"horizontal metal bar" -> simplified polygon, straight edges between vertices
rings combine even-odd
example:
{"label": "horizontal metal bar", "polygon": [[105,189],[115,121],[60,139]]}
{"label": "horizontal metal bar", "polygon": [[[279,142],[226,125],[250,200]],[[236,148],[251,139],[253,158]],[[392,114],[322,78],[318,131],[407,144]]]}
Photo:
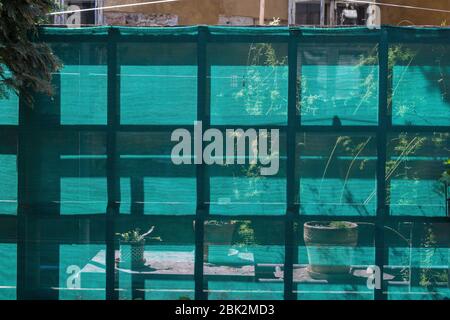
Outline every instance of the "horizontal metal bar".
{"label": "horizontal metal bar", "polygon": [[352,45],[378,43],[379,39],[379,35],[375,34],[366,36],[356,35],[338,35],[334,34],[326,35],[306,35],[302,34],[297,37],[299,43],[301,48],[301,44],[343,44],[347,43]]}
{"label": "horizontal metal bar", "polygon": [[0,131],[13,131],[18,132],[18,129],[19,125],[12,125],[4,124],[0,124]]}
{"label": "horizontal metal bar", "polygon": [[191,43],[195,44],[197,41],[197,36],[193,35],[148,35],[144,34],[140,35],[120,35],[120,33],[117,37],[117,44],[126,43]]}
{"label": "horizontal metal bar", "polygon": [[430,133],[435,132],[439,132],[450,133],[450,126],[398,126],[392,125],[394,126],[388,126],[387,131],[398,132],[409,132],[413,133],[430,132]]}
{"label": "horizontal metal bar", "polygon": [[279,36],[273,35],[219,35],[209,34],[207,41],[209,43],[284,43],[287,45],[289,38],[288,34]]}
{"label": "horizontal metal bar", "polygon": [[[341,133],[363,132],[372,133],[377,133],[378,126],[342,126],[302,125],[299,124],[296,129],[297,132]],[[155,124],[141,125],[118,125],[111,128],[117,131],[134,132],[132,131],[140,132],[144,131],[153,132],[172,131],[180,128],[184,128],[192,131],[195,124],[191,124],[174,124],[170,125],[164,124],[159,125]],[[107,131],[108,125],[75,125],[45,124],[47,125],[29,126],[24,130],[31,132],[35,130],[50,131]],[[398,133],[402,132],[411,133],[428,133],[441,132],[445,133],[450,132],[450,126],[393,126],[387,128],[387,132]],[[203,129],[210,128],[216,128],[220,130],[233,129],[257,129],[277,129],[284,132],[287,131],[287,125],[264,124],[250,125],[252,124],[240,125],[239,124],[219,125],[212,124],[209,126],[203,125]],[[9,131],[12,133],[18,132],[18,126],[0,125],[0,133]]]}
{"label": "horizontal metal bar", "polygon": [[205,220],[259,220],[273,220],[285,222],[287,216],[285,214],[279,215],[255,215],[241,214],[231,215],[217,214],[213,214],[209,213],[211,214],[205,216]]}
{"label": "horizontal metal bar", "polygon": [[10,214],[6,214],[0,213],[0,221],[17,220],[17,215]]}
{"label": "horizontal metal bar", "polygon": [[364,222],[373,222],[377,219],[375,215],[371,216],[340,216],[318,215],[303,215],[301,214],[295,217],[299,221],[316,221],[314,220],[321,221],[335,221],[337,220],[342,221],[340,220],[359,222],[359,221]]}
{"label": "horizontal metal bar", "polygon": [[[370,216],[352,216],[344,215],[340,216],[324,215],[303,215],[301,214],[296,218],[301,221],[310,221],[314,220],[323,221],[328,221],[345,220],[357,222],[359,221],[364,222],[366,221],[371,222],[371,221],[375,222],[377,218],[376,215]],[[413,222],[436,223],[450,223],[450,218],[442,216],[438,217],[414,216],[391,216],[385,216],[385,220],[387,223],[406,222]]]}
{"label": "horizontal metal bar", "polygon": [[306,125],[302,125],[296,128],[296,132],[308,132],[331,133],[329,134],[338,133],[353,133],[351,132],[359,133],[364,132],[376,134],[378,126],[369,126],[371,125],[365,126],[334,126],[310,125],[312,126]]}
{"label": "horizontal metal bar", "polygon": [[[300,221],[311,221],[315,220],[320,221],[329,221],[344,220],[358,222],[375,221],[377,216],[360,216],[338,215],[334,216],[330,215],[309,215],[299,214],[293,219]],[[278,220],[283,221],[288,217],[284,214],[278,215],[260,215],[238,214],[227,215],[223,214],[210,214],[205,216],[205,220]],[[73,220],[88,219],[103,220],[107,213],[75,214],[61,214],[57,216],[53,214],[46,214],[40,211],[38,215],[29,215],[29,219]],[[429,216],[391,216],[386,217],[386,223],[407,222],[440,223],[450,223],[450,217],[440,216],[431,217]],[[152,214],[146,214],[142,216],[139,216],[138,219],[168,219],[172,218],[187,219],[193,219],[197,216],[194,214],[178,215]],[[17,215],[0,214],[0,221],[13,220],[17,219]],[[128,214],[122,213],[117,216],[118,219],[127,219],[134,220],[138,217]]]}
{"label": "horizontal metal bar", "polygon": [[50,43],[60,42],[69,43],[76,43],[74,42],[82,43],[80,42],[87,43],[95,43],[104,42],[104,43],[108,42],[108,35],[69,35],[71,34],[63,35],[62,35],[40,34],[42,35],[39,35],[37,40],[40,41]]}
{"label": "horizontal metal bar", "polygon": [[436,216],[432,217],[428,216],[393,216],[391,215],[386,217],[386,222],[406,222],[437,223],[450,223],[450,217],[440,216]]}

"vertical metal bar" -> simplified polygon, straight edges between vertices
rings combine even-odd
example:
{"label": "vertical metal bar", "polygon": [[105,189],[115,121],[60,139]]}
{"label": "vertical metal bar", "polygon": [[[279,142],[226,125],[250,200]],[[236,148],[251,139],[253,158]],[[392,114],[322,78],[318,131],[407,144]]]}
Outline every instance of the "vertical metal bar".
{"label": "vertical metal bar", "polygon": [[[295,196],[294,200],[295,206],[295,220],[297,224],[297,232],[294,231],[294,258],[293,256],[294,263],[299,264],[300,262],[299,252],[300,252],[299,248],[304,245],[303,238],[303,226],[305,218],[300,216],[300,208],[301,198],[300,193],[301,183],[301,179],[299,163],[300,159],[300,150],[297,135],[298,129],[302,127],[301,113],[302,73],[302,52],[301,43],[299,47],[299,39],[301,39],[300,32],[296,30],[294,33],[297,39],[296,42],[296,58],[295,67],[296,71],[295,84],[296,89],[295,104],[295,125],[294,125],[296,133],[295,144],[295,165],[294,178]],[[293,291],[299,291],[296,286]],[[294,298],[298,300],[297,293]]]}
{"label": "vertical metal bar", "polygon": [[410,247],[410,264],[409,285],[410,293],[413,287],[418,287],[420,283],[420,270],[419,265],[414,265],[414,261],[415,257],[414,250],[415,248],[419,248],[421,243],[422,233],[425,231],[424,224],[419,222],[412,222],[411,228],[410,239],[411,242]]}
{"label": "vertical metal bar", "polygon": [[[32,212],[33,210],[32,218],[28,217],[28,222],[32,221],[34,231],[27,230],[28,239],[35,242],[35,247],[39,255],[38,265],[27,272],[39,272],[38,280],[39,288],[45,287],[49,291],[45,295],[46,299],[59,299],[59,291],[50,289],[60,284],[58,279],[60,264],[60,250],[61,240],[49,241],[45,232],[41,226],[46,223],[45,218],[38,217],[40,213],[45,212],[50,213],[52,217],[59,218],[61,213],[61,206],[50,207],[46,205],[45,208],[38,204],[42,198],[33,199],[31,194]],[[43,176],[40,168],[47,160],[50,163],[57,163],[60,158],[60,151],[57,153],[50,153],[42,152],[42,148],[46,130],[39,127],[39,122],[43,120],[43,116],[34,110],[32,113],[32,130],[34,138],[37,138],[37,143],[30,144],[28,148],[28,152],[33,155],[33,162],[29,164],[32,168],[31,175],[35,181],[39,181],[39,185],[48,179],[48,177]],[[62,87],[61,78],[61,74],[59,73],[53,75],[52,83],[57,88],[53,100],[46,96],[44,100],[52,101],[57,112],[56,121],[60,121],[62,115],[61,102],[61,93]],[[52,187],[51,199],[61,200],[61,187],[58,185]],[[42,265],[53,266],[50,270],[42,270]],[[61,175],[55,171],[54,176],[60,179]],[[42,299],[41,293],[37,293],[36,298]]]}
{"label": "vertical metal bar", "polygon": [[[375,264],[380,268],[381,276],[383,280],[384,267],[387,262],[384,237],[384,227],[387,215],[386,196],[386,158],[388,119],[387,111],[388,107],[388,38],[387,29],[382,29],[378,50],[379,68],[379,102],[378,119],[377,142],[377,207],[375,235]],[[382,279],[381,287],[375,289],[375,300],[386,300],[385,284]]]}
{"label": "vertical metal bar", "polygon": [[295,24],[296,6],[296,1],[294,0],[289,0],[289,4],[288,5],[289,9],[288,16],[288,23],[289,25],[293,25]]}
{"label": "vertical metal bar", "polygon": [[288,51],[289,74],[288,77],[289,81],[288,86],[288,122],[286,142],[287,144],[287,160],[286,181],[287,208],[285,220],[285,252],[284,275],[284,296],[285,300],[294,300],[293,291],[294,287],[293,282],[293,271],[295,243],[294,238],[294,219],[298,211],[295,200],[297,195],[297,185],[295,170],[296,172],[296,136],[297,114],[297,41],[295,31],[291,31],[289,36]]}
{"label": "vertical metal bar", "polygon": [[106,215],[106,299],[110,300],[114,300],[118,299],[118,292],[116,289],[117,284],[115,270],[115,219],[119,216],[120,193],[120,178],[118,172],[118,160],[116,134],[120,119],[120,105],[120,93],[118,73],[117,48],[117,29],[110,28],[107,51],[107,65],[108,73],[107,88],[108,92],[107,109],[107,175],[108,205]]}
{"label": "vertical metal bar", "polygon": [[329,25],[331,26],[335,26],[336,24],[336,4],[335,0],[330,0],[329,9]]}
{"label": "vertical metal bar", "polygon": [[260,0],[259,18],[259,25],[264,25],[265,23],[265,0]]}
{"label": "vertical metal bar", "polygon": [[[207,297],[204,291],[204,275],[203,271],[204,255],[204,224],[206,216],[209,214],[209,180],[206,166],[202,163],[196,165],[197,206],[196,210],[195,229],[195,265],[194,269],[195,287],[195,300],[205,300]],[[206,46],[207,46],[207,27],[199,26],[198,31],[197,56],[198,71],[197,75],[198,79],[197,96],[197,120],[202,121],[203,127],[209,127],[210,123],[209,115],[208,90],[208,72]]]}
{"label": "vertical metal bar", "polygon": [[[95,25],[103,25],[104,23],[104,13],[103,9],[97,9],[99,10],[95,10]],[[104,7],[104,0],[95,0],[95,8],[100,8]]]}
{"label": "vertical metal bar", "polygon": [[27,127],[30,111],[23,101],[23,97],[19,95],[19,114],[18,143],[17,165],[18,177],[18,192],[17,223],[17,274],[16,295],[18,300],[23,300],[27,298],[26,291],[26,241],[26,220],[29,213],[29,199],[27,191],[27,159],[29,159],[27,152],[28,151],[27,144],[28,140],[27,133]]}
{"label": "vertical metal bar", "polygon": [[[131,177],[131,212],[130,216],[132,220],[144,216],[144,203],[145,199],[144,190],[144,179],[141,175],[140,177]],[[145,276],[138,274],[133,273],[131,276],[131,294],[132,300],[145,300],[145,290],[138,290],[145,288]],[[132,260],[131,265],[131,270],[137,270],[140,265],[136,265],[134,260]]]}
{"label": "vertical metal bar", "polygon": [[320,0],[320,25],[323,26],[325,25],[325,0]]}
{"label": "vertical metal bar", "polygon": [[[450,288],[450,267],[448,267],[447,270],[447,287]],[[447,244],[447,246],[450,246],[450,240]]]}
{"label": "vertical metal bar", "polygon": [[[54,16],[54,21],[53,21],[55,25],[64,25],[66,22],[66,15],[64,14],[58,14]],[[56,4],[59,5],[59,8],[64,8],[65,6],[65,0],[55,0]]]}
{"label": "vertical metal bar", "polygon": [[[59,214],[59,208],[39,207],[38,203],[40,199],[36,198],[36,184],[42,181],[40,166],[43,161],[41,153],[42,131],[38,125],[42,119],[37,111],[37,107],[32,108],[24,100],[23,95],[19,95],[18,159],[18,211],[17,234],[18,238],[17,251],[17,296],[18,300],[27,299],[58,299],[59,291],[49,289],[58,285],[58,269],[42,270],[41,265],[59,266],[59,242],[42,242],[39,231],[40,215],[44,210],[51,213],[56,218]],[[36,105],[42,99],[45,103],[49,103],[59,114],[52,119],[60,119],[60,94],[61,86],[59,74],[54,74],[52,81],[56,92],[52,103],[48,96],[34,97]],[[57,191],[52,196],[60,197],[59,187],[56,187]]]}
{"label": "vertical metal bar", "polygon": [[448,189],[449,185],[447,181],[445,181],[444,184],[444,188],[445,188],[444,192],[445,202],[445,215],[448,217],[450,217],[449,208],[449,203],[450,199],[449,198]]}

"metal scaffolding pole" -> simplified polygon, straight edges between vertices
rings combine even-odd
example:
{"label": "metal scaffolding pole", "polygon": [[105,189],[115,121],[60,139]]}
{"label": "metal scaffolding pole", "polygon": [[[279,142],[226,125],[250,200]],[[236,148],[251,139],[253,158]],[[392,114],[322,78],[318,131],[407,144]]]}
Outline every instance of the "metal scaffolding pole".
{"label": "metal scaffolding pole", "polygon": [[325,25],[325,0],[321,0],[320,3],[320,25],[323,26]]}
{"label": "metal scaffolding pole", "polygon": [[259,21],[259,25],[264,25],[265,17],[265,0],[260,0],[260,4]]}

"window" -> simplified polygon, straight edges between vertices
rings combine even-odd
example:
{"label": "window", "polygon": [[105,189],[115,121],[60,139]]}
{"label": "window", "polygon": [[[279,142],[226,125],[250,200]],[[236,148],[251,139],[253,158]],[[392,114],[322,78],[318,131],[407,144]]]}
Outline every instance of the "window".
{"label": "window", "polygon": [[320,25],[320,4],[318,3],[297,3],[296,6],[296,24],[303,25]]}
{"label": "window", "polygon": [[[55,16],[54,24],[64,24],[68,23],[73,24],[71,21],[76,15],[80,17],[79,23],[82,25],[90,25],[101,24],[101,18],[102,10],[94,10],[90,11],[86,11],[77,13],[71,13],[63,15],[59,15]],[[70,10],[79,10],[101,7],[103,6],[103,0],[60,0],[55,2],[59,5],[57,10],[60,11],[68,10],[70,7]]]}
{"label": "window", "polygon": [[[333,26],[338,25],[365,25],[367,20],[367,12],[368,4],[347,4],[334,0],[324,0],[324,24]],[[316,26],[321,24],[321,0],[291,0],[290,20],[292,24],[301,25]]]}

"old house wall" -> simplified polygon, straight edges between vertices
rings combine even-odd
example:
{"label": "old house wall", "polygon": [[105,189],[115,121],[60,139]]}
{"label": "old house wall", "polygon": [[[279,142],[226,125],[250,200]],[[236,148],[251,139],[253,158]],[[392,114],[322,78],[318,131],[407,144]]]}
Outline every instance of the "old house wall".
{"label": "old house wall", "polygon": [[[450,13],[443,13],[420,10],[412,9],[390,7],[382,6],[381,10],[382,24],[401,25],[430,25],[439,26],[444,24],[446,25],[450,25]],[[450,0],[379,0],[380,3],[389,3],[401,5],[420,7],[425,7],[437,9],[450,10]]]}
{"label": "old house wall", "polygon": [[[146,5],[123,8],[105,10],[104,12],[106,23],[108,23],[108,17],[114,15],[115,19],[109,19],[110,24],[121,24],[117,17],[117,14],[109,14],[112,12],[119,12],[131,14],[133,17],[137,13],[143,14],[141,18],[136,18],[139,20],[149,16],[178,16],[178,25],[185,25],[208,24],[214,25],[232,20],[233,24],[243,21],[248,25],[251,18],[257,22],[259,15],[259,0],[181,0],[183,1],[163,4]],[[287,23],[288,15],[288,0],[266,0],[266,18],[269,22],[274,17],[279,17],[281,21]],[[149,0],[104,0],[105,6],[143,2],[147,2]]]}
{"label": "old house wall", "polygon": [[[138,6],[105,10],[105,24],[122,24],[145,25],[159,24],[168,25],[225,24],[239,24],[248,25],[253,23],[257,25],[259,14],[259,0],[182,0],[182,1],[170,3]],[[450,25],[450,14],[411,9],[381,6],[382,24],[401,25]],[[266,21],[270,21],[274,17],[280,18],[282,24],[287,24],[289,0],[265,0],[266,4],[265,15]],[[450,0],[378,0],[377,2],[450,10]],[[150,0],[104,0],[104,6],[144,2]],[[116,12],[127,13],[129,18],[121,18]]]}

